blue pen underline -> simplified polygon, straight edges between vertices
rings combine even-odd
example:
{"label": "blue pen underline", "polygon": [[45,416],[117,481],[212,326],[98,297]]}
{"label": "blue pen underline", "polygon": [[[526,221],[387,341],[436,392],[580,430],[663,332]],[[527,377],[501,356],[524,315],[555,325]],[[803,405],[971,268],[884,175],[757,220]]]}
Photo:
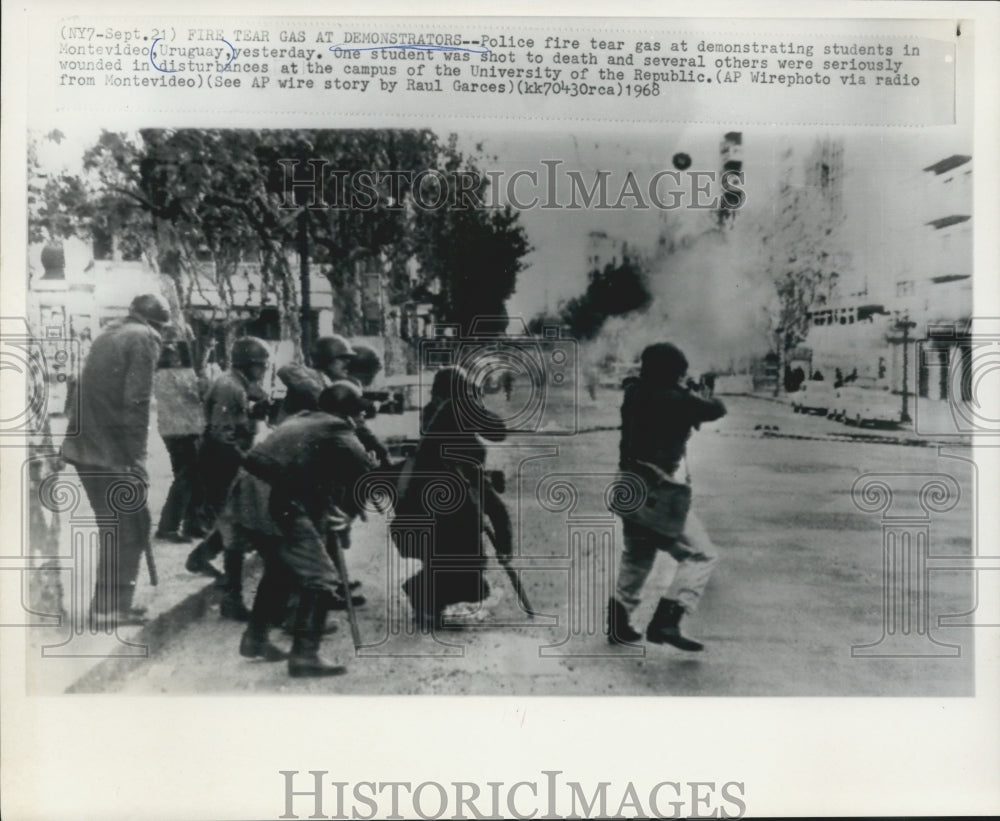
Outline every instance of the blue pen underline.
{"label": "blue pen underline", "polygon": [[391,50],[438,51],[449,51],[482,54],[490,53],[490,49],[486,47],[474,48],[468,48],[459,46],[445,45],[417,44],[384,45],[374,46],[356,46],[344,44],[337,44],[329,47],[330,51],[368,51]]}

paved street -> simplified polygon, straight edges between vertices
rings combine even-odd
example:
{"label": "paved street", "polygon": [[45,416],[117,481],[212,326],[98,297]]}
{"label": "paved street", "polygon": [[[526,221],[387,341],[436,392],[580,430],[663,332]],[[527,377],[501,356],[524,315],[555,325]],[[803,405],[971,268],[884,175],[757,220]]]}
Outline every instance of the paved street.
{"label": "paved street", "polygon": [[[532,620],[523,613],[502,570],[494,564],[488,575],[494,594],[485,613],[471,614],[465,627],[433,635],[415,630],[397,587],[418,565],[400,560],[387,544],[385,520],[376,514],[357,524],[348,563],[370,601],[359,612],[364,648],[354,657],[344,614],[334,614],[342,628],[325,642],[324,655],[350,665],[348,676],[308,681],[288,679],[283,664],[245,661],[236,652],[242,625],[220,619],[214,591],[204,607],[169,630],[150,659],[132,665],[125,673],[94,678],[84,687],[133,693],[178,693],[527,694],[737,696],[968,695],[973,692],[973,636],[970,627],[938,625],[938,616],[968,612],[974,599],[970,571],[931,569],[928,598],[930,636],[918,635],[920,624],[905,624],[910,658],[852,657],[852,645],[879,645],[859,653],[900,654],[883,637],[883,593],[900,594],[883,571],[881,512],[863,512],[851,498],[851,486],[860,475],[873,472],[897,474],[894,503],[920,511],[917,473],[953,475],[963,493],[953,509],[930,518],[930,554],[968,556],[971,552],[972,499],[969,463],[940,455],[937,448],[829,439],[847,432],[827,419],[794,415],[786,405],[747,397],[727,397],[729,417],[694,434],[689,450],[697,511],[723,556],[698,613],[685,622],[688,631],[708,644],[702,655],[647,645],[641,649],[608,647],[602,632],[602,612],[621,529],[607,515],[602,495],[613,477],[617,451],[617,391],[605,390],[580,405],[580,434],[565,437],[521,435],[491,449],[490,462],[508,473],[507,500],[518,520],[517,554],[525,588],[539,616]],[[203,588],[179,566],[187,547],[163,544],[156,547],[170,584]],[[672,559],[662,554],[634,623],[643,626],[672,570]],[[154,453],[152,506],[156,512],[166,490],[165,455]],[[400,432],[401,419],[385,417],[382,433]],[[255,574],[244,586],[248,604],[256,584]],[[274,630],[279,645],[291,641]]]}

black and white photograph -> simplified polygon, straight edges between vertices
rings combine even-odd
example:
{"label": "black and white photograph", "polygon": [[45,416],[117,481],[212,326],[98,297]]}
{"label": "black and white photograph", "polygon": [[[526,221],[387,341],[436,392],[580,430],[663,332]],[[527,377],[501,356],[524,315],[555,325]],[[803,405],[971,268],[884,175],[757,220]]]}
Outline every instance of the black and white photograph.
{"label": "black and white photograph", "polygon": [[[274,692],[301,676],[306,691],[381,694],[956,696],[974,693],[973,473],[961,422],[975,418],[971,265],[973,220],[970,135],[872,137],[823,131],[790,137],[768,129],[686,129],[628,138],[602,132],[478,134],[417,130],[96,130],[87,144],[59,131],[31,134],[29,293],[41,338],[70,354],[47,391],[51,456],[33,462],[31,549],[62,554],[115,540],[117,553],[32,578],[32,610],[105,619],[112,633],[74,630],[72,618],[40,633],[45,658],[111,651],[66,685],[71,692],[176,693]],[[122,494],[111,525],[94,519],[110,487]],[[135,660],[150,635],[156,650]],[[47,660],[34,683],[45,691]],[[288,517],[301,506],[311,524]]]}
{"label": "black and white photograph", "polygon": [[[2,389],[4,722],[15,743],[4,755],[26,779],[3,813],[31,819],[69,810],[111,818],[723,817],[995,811],[998,630],[995,515],[998,351],[996,145],[996,14],[932,3],[831,4],[799,17],[785,4],[739,16],[728,3],[699,10],[511,12],[361,18],[356,9],[154,10],[162,19],[95,2],[92,9],[19,12],[30,48],[4,64],[25,79],[4,125]],[[65,754],[65,793],[53,797],[39,786],[56,750]]]}

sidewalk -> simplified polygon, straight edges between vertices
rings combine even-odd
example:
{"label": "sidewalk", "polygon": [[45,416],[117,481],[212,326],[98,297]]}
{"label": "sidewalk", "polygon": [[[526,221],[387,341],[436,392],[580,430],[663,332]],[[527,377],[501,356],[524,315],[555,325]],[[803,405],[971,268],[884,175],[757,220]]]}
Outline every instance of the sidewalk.
{"label": "sidewalk", "polygon": [[[808,417],[818,421],[822,420],[831,427],[827,432],[834,436],[847,436],[857,440],[872,439],[881,441],[895,439],[912,444],[935,445],[971,445],[973,436],[969,431],[977,418],[976,411],[964,404],[953,405],[950,400],[933,400],[917,397],[912,400],[911,409],[912,422],[894,427],[881,426],[861,429],[816,416]],[[734,395],[781,405],[790,409],[790,401],[787,395],[775,396],[770,392],[749,392]]]}
{"label": "sidewalk", "polygon": [[[141,562],[134,605],[147,608],[148,623],[143,626],[120,626],[92,619],[89,610],[94,581],[93,547],[89,541],[96,532],[91,511],[74,470],[70,465],[61,472],[59,486],[69,494],[77,493],[81,497],[75,508],[58,515],[58,554],[50,561],[60,569],[25,573],[25,585],[31,584],[31,594],[46,586],[47,601],[61,601],[64,613],[60,619],[47,608],[48,613],[25,613],[25,621],[33,625],[27,628],[26,689],[31,694],[57,694],[84,684],[88,690],[96,681],[120,675],[153,657],[172,636],[191,622],[217,608],[221,595],[208,577],[191,574],[183,566],[195,542],[181,543],[152,540],[152,550],[159,579],[155,587],[151,585],[146,560]],[[154,528],[171,482],[169,459],[161,439],[154,434],[150,436],[148,468],[150,476],[149,506]],[[60,445],[66,420],[56,417],[51,420],[55,447]],[[32,544],[33,555],[41,555],[43,548]],[[33,599],[25,589],[25,610]]]}

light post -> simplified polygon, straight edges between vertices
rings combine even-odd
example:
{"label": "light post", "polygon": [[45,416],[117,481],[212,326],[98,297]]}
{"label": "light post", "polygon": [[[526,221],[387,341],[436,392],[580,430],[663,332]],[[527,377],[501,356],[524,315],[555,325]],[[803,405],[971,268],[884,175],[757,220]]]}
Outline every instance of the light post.
{"label": "light post", "polygon": [[776,337],[777,367],[774,394],[775,398],[780,395],[780,390],[784,377],[783,369],[784,331],[784,327],[779,327],[775,329]]}
{"label": "light post", "polygon": [[916,323],[908,319],[901,319],[895,323],[895,330],[902,332],[902,367],[903,371],[902,394],[902,405],[900,417],[900,422],[904,424],[911,423],[912,419],[909,414],[908,409],[908,373],[909,369],[908,354],[909,331],[916,327]]}

